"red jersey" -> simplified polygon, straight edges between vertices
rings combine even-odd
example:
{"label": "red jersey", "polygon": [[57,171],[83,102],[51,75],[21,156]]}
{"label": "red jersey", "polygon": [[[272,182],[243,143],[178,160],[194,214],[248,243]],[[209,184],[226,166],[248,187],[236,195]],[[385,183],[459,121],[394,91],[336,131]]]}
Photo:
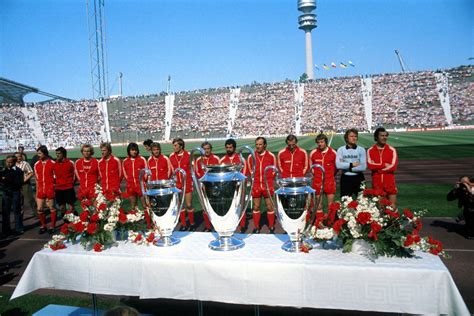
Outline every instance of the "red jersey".
{"label": "red jersey", "polygon": [[91,194],[95,193],[95,186],[98,181],[99,175],[99,169],[98,160],[92,157],[89,161],[84,158],[81,158],[75,161],[75,170],[76,176],[79,181],[80,187],[79,192],[82,192],[84,194],[91,193]]}
{"label": "red jersey", "polygon": [[[242,163],[240,159],[240,155],[236,153],[234,153],[234,154],[230,156],[227,154],[220,159],[219,163],[222,164],[238,164]],[[248,170],[246,162],[244,160],[243,164],[244,164],[243,170],[241,172],[246,175],[248,175]]]}
{"label": "red jersey", "polygon": [[305,150],[298,147],[296,147],[293,153],[287,148],[281,150],[278,154],[278,167],[281,173],[281,178],[300,177],[304,177],[307,172],[309,168],[308,163],[308,156]]}
{"label": "red jersey", "polygon": [[124,177],[127,182],[127,185],[132,185],[136,187],[139,187],[139,175],[141,170],[146,168],[147,167],[147,163],[145,158],[139,155],[136,158],[128,157],[124,159],[122,164]]}
{"label": "red jersey", "polygon": [[54,171],[56,179],[55,184],[55,190],[62,190],[73,189],[75,180],[74,167],[74,163],[70,160],[66,158],[61,161],[56,161],[54,165]]}
{"label": "red jersey", "polygon": [[372,171],[372,174],[377,173],[384,174],[388,174],[393,173],[397,170],[398,164],[398,156],[396,150],[391,146],[387,144],[382,148],[379,148],[376,144],[368,149],[367,154],[367,164],[368,168]]}
{"label": "red jersey", "polygon": [[54,181],[55,183],[54,174],[54,168],[55,162],[51,159],[47,159],[43,161],[41,159],[35,163],[34,168],[37,190],[44,192],[48,192],[52,187],[54,190]]}
{"label": "red jersey", "polygon": [[[335,193],[336,188],[336,184],[335,175],[337,171],[336,164],[336,151],[330,147],[327,147],[323,152],[318,148],[314,149],[310,154],[310,166],[314,164],[319,164],[323,167],[325,172],[324,191],[329,194]],[[320,169],[314,167],[313,171],[314,173],[312,186],[316,189],[319,195],[320,188],[322,184],[322,174]]]}
{"label": "red jersey", "polygon": [[116,193],[120,192],[120,185],[122,177],[122,170],[121,163],[120,159],[112,155],[108,159],[102,158],[98,161],[99,169],[99,174],[101,179],[101,183],[103,192],[110,191],[116,192]]}
{"label": "red jersey", "polygon": [[151,181],[162,180],[166,180],[170,178],[172,173],[173,168],[171,164],[170,160],[167,156],[160,154],[161,155],[157,158],[153,156],[153,155],[149,157],[147,163],[148,167],[151,171],[152,175],[151,176]]}
{"label": "red jersey", "polygon": [[202,164],[206,166],[209,165],[216,165],[220,163],[219,161],[219,157],[214,154],[211,153],[210,157],[202,156],[197,159],[196,158],[195,172],[198,178],[201,178],[204,174],[205,173],[201,165],[201,161],[202,159]]}
{"label": "red jersey", "polygon": [[[190,155],[188,151],[184,150],[179,154],[172,153],[169,158],[169,159],[173,168],[174,169],[180,168],[186,171],[186,192],[184,193],[188,193],[193,190],[192,179],[190,164]],[[183,189],[182,177],[182,173],[176,172],[177,182],[177,189]]]}
{"label": "red jersey", "polygon": [[[265,150],[262,154],[255,152],[256,165],[255,170],[253,187],[255,188],[257,187],[262,190],[266,190],[265,183],[264,172],[266,167],[271,165],[276,166],[277,161],[275,155],[269,151]],[[269,171],[267,174],[267,178],[269,187],[273,187],[273,183],[274,173]],[[251,171],[253,165],[253,161],[250,155],[247,160],[248,166]]]}

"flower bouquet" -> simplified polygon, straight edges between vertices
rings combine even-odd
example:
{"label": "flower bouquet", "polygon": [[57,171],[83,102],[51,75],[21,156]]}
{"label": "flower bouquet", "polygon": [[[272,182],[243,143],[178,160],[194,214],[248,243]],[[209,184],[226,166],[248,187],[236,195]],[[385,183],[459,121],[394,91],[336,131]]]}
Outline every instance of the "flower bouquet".
{"label": "flower bouquet", "polygon": [[418,250],[447,257],[440,242],[430,237],[420,237],[422,226],[421,216],[425,212],[413,212],[407,208],[402,211],[393,208],[390,201],[383,196],[383,192],[363,188],[355,200],[351,197],[343,197],[341,202],[332,203],[329,207],[328,214],[317,218],[311,233],[311,237],[319,241],[332,239],[337,237],[342,244],[343,252],[354,251],[355,246],[365,248],[369,257],[385,256],[410,257],[414,256],[414,251]]}
{"label": "flower bouquet", "polygon": [[143,220],[145,216],[143,211],[135,209],[127,213],[121,208],[121,200],[120,195],[112,192],[107,192],[103,193],[99,184],[96,185],[95,197],[81,201],[82,212],[78,215],[71,213],[66,213],[64,216],[65,224],[61,225],[60,234],[54,236],[44,247],[56,250],[66,248],[65,242],[80,243],[85,249],[99,252],[115,244],[117,239],[116,231],[122,233],[122,239],[125,239],[123,235],[130,229],[139,231],[143,229],[145,225]]}

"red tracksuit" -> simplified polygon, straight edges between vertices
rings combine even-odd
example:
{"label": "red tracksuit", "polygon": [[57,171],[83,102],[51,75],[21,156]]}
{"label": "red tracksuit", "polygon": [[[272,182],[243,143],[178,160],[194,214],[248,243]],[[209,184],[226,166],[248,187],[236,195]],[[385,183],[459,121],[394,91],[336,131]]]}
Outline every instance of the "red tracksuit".
{"label": "red tracksuit", "polygon": [[151,176],[151,181],[164,180],[170,179],[173,169],[170,160],[167,156],[160,154],[161,155],[157,158],[153,156],[149,157],[147,162],[148,166],[148,167],[151,171],[152,175]]}
{"label": "red tracksuit", "polygon": [[[193,191],[193,187],[192,180],[190,164],[190,153],[185,150],[180,154],[172,153],[169,158],[173,169],[180,168],[186,171],[186,186],[185,193],[189,193]],[[182,177],[182,173],[176,173],[177,181],[177,189],[183,189]]]}
{"label": "red tracksuit", "polygon": [[397,169],[398,163],[398,156],[395,148],[387,144],[383,148],[379,148],[376,144],[367,150],[367,166],[372,172],[372,187],[375,189],[381,189],[388,194],[396,194],[397,190],[395,182],[395,176],[394,174]]}
{"label": "red tracksuit", "polygon": [[[271,165],[276,166],[276,158],[274,154],[266,150],[261,154],[255,153],[256,165],[254,177],[254,182],[252,188],[252,198],[258,198],[262,197],[267,198],[269,197],[266,188],[264,178],[264,171],[266,167]],[[273,187],[274,171],[269,171],[267,175],[268,184],[272,195],[274,190]],[[251,171],[253,163],[250,155],[247,160],[248,166]]]}
{"label": "red tracksuit", "polygon": [[[319,164],[323,167],[325,172],[324,187],[324,193],[329,194],[335,194],[336,190],[336,182],[335,175],[337,171],[336,166],[336,151],[331,148],[332,147],[328,147],[324,152],[317,148],[313,150],[310,154],[310,166],[314,164]],[[321,194],[322,176],[320,169],[314,167],[314,175],[312,185],[313,189],[315,189],[318,195]]]}
{"label": "red tracksuit", "polygon": [[39,199],[54,199],[55,195],[54,186],[55,181],[54,177],[54,167],[55,163],[52,159],[48,159],[43,161],[40,160],[35,163],[34,168],[35,175],[36,181],[36,197]]}
{"label": "red tracksuit", "polygon": [[204,156],[202,156],[197,159],[196,158],[195,167],[195,172],[198,178],[201,178],[205,173],[201,165],[201,159],[204,166],[211,165],[216,165],[220,163],[219,158],[219,157],[214,154],[212,154],[208,157]]}
{"label": "red tracksuit", "polygon": [[86,160],[83,158],[78,159],[75,163],[75,169],[76,175],[79,181],[80,187],[78,196],[82,199],[92,199],[95,195],[95,185],[97,184],[99,176],[99,167],[98,160],[92,157],[90,160]]}
{"label": "red tracksuit", "polygon": [[102,191],[105,192],[110,191],[120,195],[120,185],[122,177],[122,169],[120,159],[112,155],[107,159],[101,158],[98,163],[99,165],[99,172],[101,179]]}
{"label": "red tracksuit", "polygon": [[55,190],[63,190],[72,189],[74,186],[74,164],[70,159],[65,158],[62,162],[56,161],[54,165],[54,171],[56,179],[55,184]]}
{"label": "red tracksuit", "polygon": [[139,180],[140,171],[148,166],[145,158],[139,155],[135,158],[129,157],[125,158],[122,165],[123,169],[123,174],[126,181],[126,189],[128,194],[134,196],[142,196],[141,186]]}
{"label": "red tracksuit", "polygon": [[298,147],[296,147],[293,153],[287,148],[283,149],[278,154],[278,167],[280,171],[282,179],[283,178],[300,177],[304,177],[309,168],[308,163],[308,156],[305,150]]}

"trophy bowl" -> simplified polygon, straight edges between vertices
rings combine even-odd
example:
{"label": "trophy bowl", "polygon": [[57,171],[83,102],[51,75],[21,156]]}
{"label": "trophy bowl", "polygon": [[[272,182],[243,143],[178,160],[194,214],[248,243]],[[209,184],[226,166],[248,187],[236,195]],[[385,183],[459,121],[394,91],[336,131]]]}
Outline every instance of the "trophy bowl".
{"label": "trophy bowl", "polygon": [[[269,169],[276,173],[275,181],[277,184],[277,189],[272,196],[266,179],[265,182],[273,206],[276,211],[277,215],[282,227],[289,236],[290,240],[286,242],[282,245],[282,249],[289,252],[301,252],[304,248],[311,249],[312,245],[304,240],[314,220],[315,213],[312,209],[320,203],[316,199],[315,190],[311,187],[312,177],[290,178],[280,178],[278,169],[274,166],[269,166],[265,168],[265,179]],[[311,170],[315,167],[319,168],[319,165],[313,165]]]}
{"label": "trophy bowl", "polygon": [[[176,187],[176,173],[173,173],[172,178],[167,180],[147,181],[143,181],[143,176],[146,174],[151,177],[151,170],[147,169],[143,169],[140,174],[140,181],[143,195],[144,195],[147,206],[151,211],[151,217],[154,226],[161,236],[153,243],[157,246],[162,247],[166,247],[174,245],[180,242],[180,239],[172,236],[173,231],[176,226],[179,219],[179,215],[184,199],[184,195],[182,191]],[[186,175],[184,170],[178,167],[174,172],[180,172],[185,180]]]}
{"label": "trophy bowl", "polygon": [[[209,246],[212,250],[221,251],[227,251],[239,249],[245,245],[244,241],[233,236],[235,230],[241,219],[245,214],[245,210],[250,200],[250,189],[247,195],[246,190],[249,179],[242,172],[244,164],[221,164],[219,165],[203,165],[204,175],[198,179],[193,169],[192,175],[199,199],[204,211],[208,214],[210,220],[214,228],[218,235],[218,238],[210,242]],[[196,148],[191,153],[191,159],[193,159],[195,151],[198,151],[203,157],[204,153],[201,148]],[[242,156],[241,150],[241,161],[245,161]],[[253,151],[249,148],[250,152],[253,156]]]}

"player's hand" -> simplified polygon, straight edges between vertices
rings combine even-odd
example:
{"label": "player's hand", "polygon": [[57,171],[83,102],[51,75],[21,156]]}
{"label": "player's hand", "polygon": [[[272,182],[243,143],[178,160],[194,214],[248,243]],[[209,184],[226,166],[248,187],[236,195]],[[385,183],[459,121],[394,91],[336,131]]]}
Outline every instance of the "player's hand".
{"label": "player's hand", "polygon": [[358,161],[354,162],[352,164],[353,167],[358,167],[360,164],[360,162]]}

